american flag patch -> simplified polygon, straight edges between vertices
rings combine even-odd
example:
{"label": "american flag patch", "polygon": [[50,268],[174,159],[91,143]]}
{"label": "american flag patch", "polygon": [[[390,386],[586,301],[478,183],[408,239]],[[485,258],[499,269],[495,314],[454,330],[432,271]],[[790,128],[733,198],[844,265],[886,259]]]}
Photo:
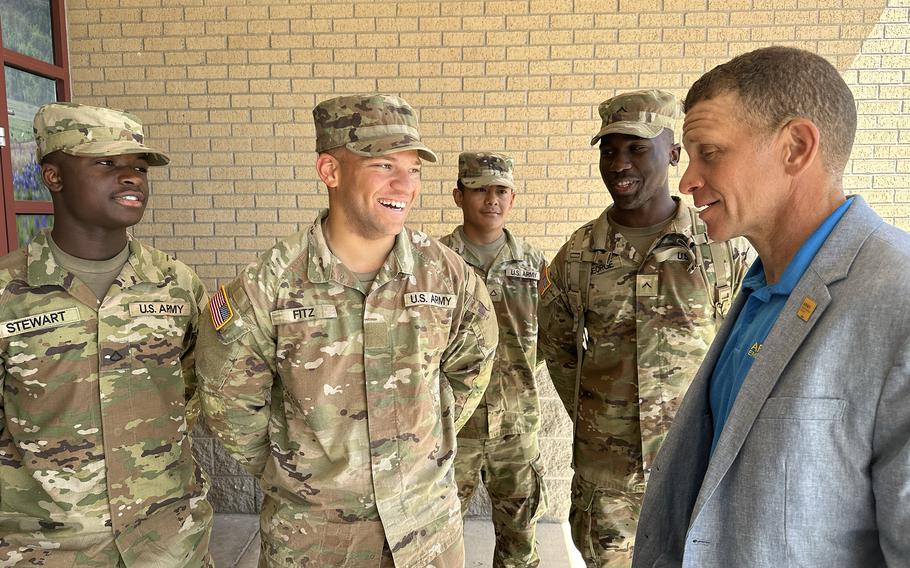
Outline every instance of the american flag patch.
{"label": "american flag patch", "polygon": [[210,309],[212,322],[215,330],[219,330],[229,323],[234,314],[224,287],[222,284],[217,293],[210,299]]}

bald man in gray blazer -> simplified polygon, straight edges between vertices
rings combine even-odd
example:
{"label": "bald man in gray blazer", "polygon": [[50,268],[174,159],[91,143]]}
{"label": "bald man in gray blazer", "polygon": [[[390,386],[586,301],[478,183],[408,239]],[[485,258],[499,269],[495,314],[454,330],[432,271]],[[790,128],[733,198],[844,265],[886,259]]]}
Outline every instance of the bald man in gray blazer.
{"label": "bald man in gray blazer", "polygon": [[860,197],[846,198],[841,181],[855,135],[856,115],[852,94],[834,67],[814,54],[794,49],[772,47],[744,54],[704,75],[687,93],[683,141],[691,161],[679,185],[682,192],[692,195],[713,240],[746,235],[760,255],[685,398],[652,470],[638,528],[633,568],[847,567],[910,566],[910,236],[882,221]]}

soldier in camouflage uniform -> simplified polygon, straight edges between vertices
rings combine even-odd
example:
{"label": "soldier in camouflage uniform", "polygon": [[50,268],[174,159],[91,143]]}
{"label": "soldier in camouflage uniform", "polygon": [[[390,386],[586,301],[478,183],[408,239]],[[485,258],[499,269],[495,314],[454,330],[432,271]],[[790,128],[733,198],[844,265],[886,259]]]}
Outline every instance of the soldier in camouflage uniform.
{"label": "soldier in camouflage uniform", "polygon": [[477,406],[489,380],[497,338],[495,319],[485,286],[454,252],[424,234],[404,228],[404,220],[419,192],[421,159],[435,162],[436,157],[420,140],[413,108],[397,96],[356,94],[322,102],[314,108],[318,175],[328,188],[329,209],[321,212],[309,228],[278,243],[214,296],[200,333],[199,369],[204,410],[209,425],[232,455],[260,480],[265,496],[261,519],[261,566],[448,568],[464,564],[462,523],[453,466],[457,433]]}
{"label": "soldier in camouflage uniform", "polygon": [[490,152],[469,153],[459,155],[457,187],[452,191],[455,202],[462,209],[464,224],[440,240],[459,254],[485,282],[492,299],[499,327],[499,339],[491,381],[482,401],[464,428],[459,432],[455,468],[463,515],[481,479],[491,497],[496,541],[493,563],[494,568],[538,566],[539,560],[535,544],[536,521],[546,511],[546,494],[537,436],[540,425],[540,406],[534,377],[537,366],[537,327],[538,283],[546,265],[544,255],[503,227],[515,198],[511,157]]}
{"label": "soldier in camouflage uniform", "polygon": [[42,178],[53,198],[55,221],[53,229],[39,234],[29,245],[0,259],[0,355],[2,362],[0,413],[0,566],[135,567],[196,567],[212,565],[207,554],[213,511],[206,500],[207,482],[192,454],[189,435],[198,412],[193,356],[198,318],[206,304],[205,289],[196,275],[184,264],[127,236],[127,228],[141,221],[148,195],[147,168],[168,163],[165,155],[144,145],[140,122],[125,112],[67,103],[53,103],[40,108],[33,120]]}
{"label": "soldier in camouflage uniform", "polygon": [[554,258],[540,302],[540,347],[554,384],[575,425],[570,523],[574,540],[589,566],[629,566],[641,501],[650,468],[679,405],[724,316],[748,266],[749,245],[742,239],[720,243],[708,242],[705,227],[694,210],[668,194],[668,166],[677,164],[680,148],[673,135],[680,112],[678,101],[668,92],[652,90],[621,94],[600,104],[602,127],[591,143],[600,143],[600,172],[614,202],[600,217],[577,230]]}

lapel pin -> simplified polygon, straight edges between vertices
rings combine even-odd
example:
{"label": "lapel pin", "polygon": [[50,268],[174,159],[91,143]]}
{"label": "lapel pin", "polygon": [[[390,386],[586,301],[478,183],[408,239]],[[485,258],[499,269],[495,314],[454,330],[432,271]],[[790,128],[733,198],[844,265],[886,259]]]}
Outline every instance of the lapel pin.
{"label": "lapel pin", "polygon": [[804,321],[808,322],[814,311],[817,305],[817,303],[810,297],[806,296],[803,300],[801,305],[797,312],[797,316]]}

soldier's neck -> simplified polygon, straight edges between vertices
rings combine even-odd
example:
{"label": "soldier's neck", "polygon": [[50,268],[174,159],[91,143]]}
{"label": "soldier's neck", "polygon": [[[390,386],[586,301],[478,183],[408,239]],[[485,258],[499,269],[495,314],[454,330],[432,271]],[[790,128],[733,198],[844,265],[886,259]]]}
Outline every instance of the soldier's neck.
{"label": "soldier's neck", "polygon": [[610,211],[610,218],[617,223],[626,227],[641,228],[654,226],[673,217],[677,209],[677,203],[669,194],[669,189],[665,192],[654,197],[636,209],[621,209],[614,206]]}
{"label": "soldier's neck", "polygon": [[369,239],[343,227],[335,227],[330,216],[323,224],[323,231],[326,242],[332,253],[352,272],[365,273],[378,270],[383,264],[394,246],[396,236],[389,236],[376,239]]}
{"label": "soldier's neck", "polygon": [[83,228],[75,224],[70,224],[59,215],[51,232],[51,236],[58,247],[64,252],[76,258],[87,260],[108,260],[120,253],[128,243],[126,228],[110,230],[99,227]]}
{"label": "soldier's neck", "polygon": [[463,226],[463,231],[466,238],[471,242],[478,245],[484,245],[492,243],[500,239],[504,232],[503,228],[499,227],[495,229],[487,229],[466,223]]}

